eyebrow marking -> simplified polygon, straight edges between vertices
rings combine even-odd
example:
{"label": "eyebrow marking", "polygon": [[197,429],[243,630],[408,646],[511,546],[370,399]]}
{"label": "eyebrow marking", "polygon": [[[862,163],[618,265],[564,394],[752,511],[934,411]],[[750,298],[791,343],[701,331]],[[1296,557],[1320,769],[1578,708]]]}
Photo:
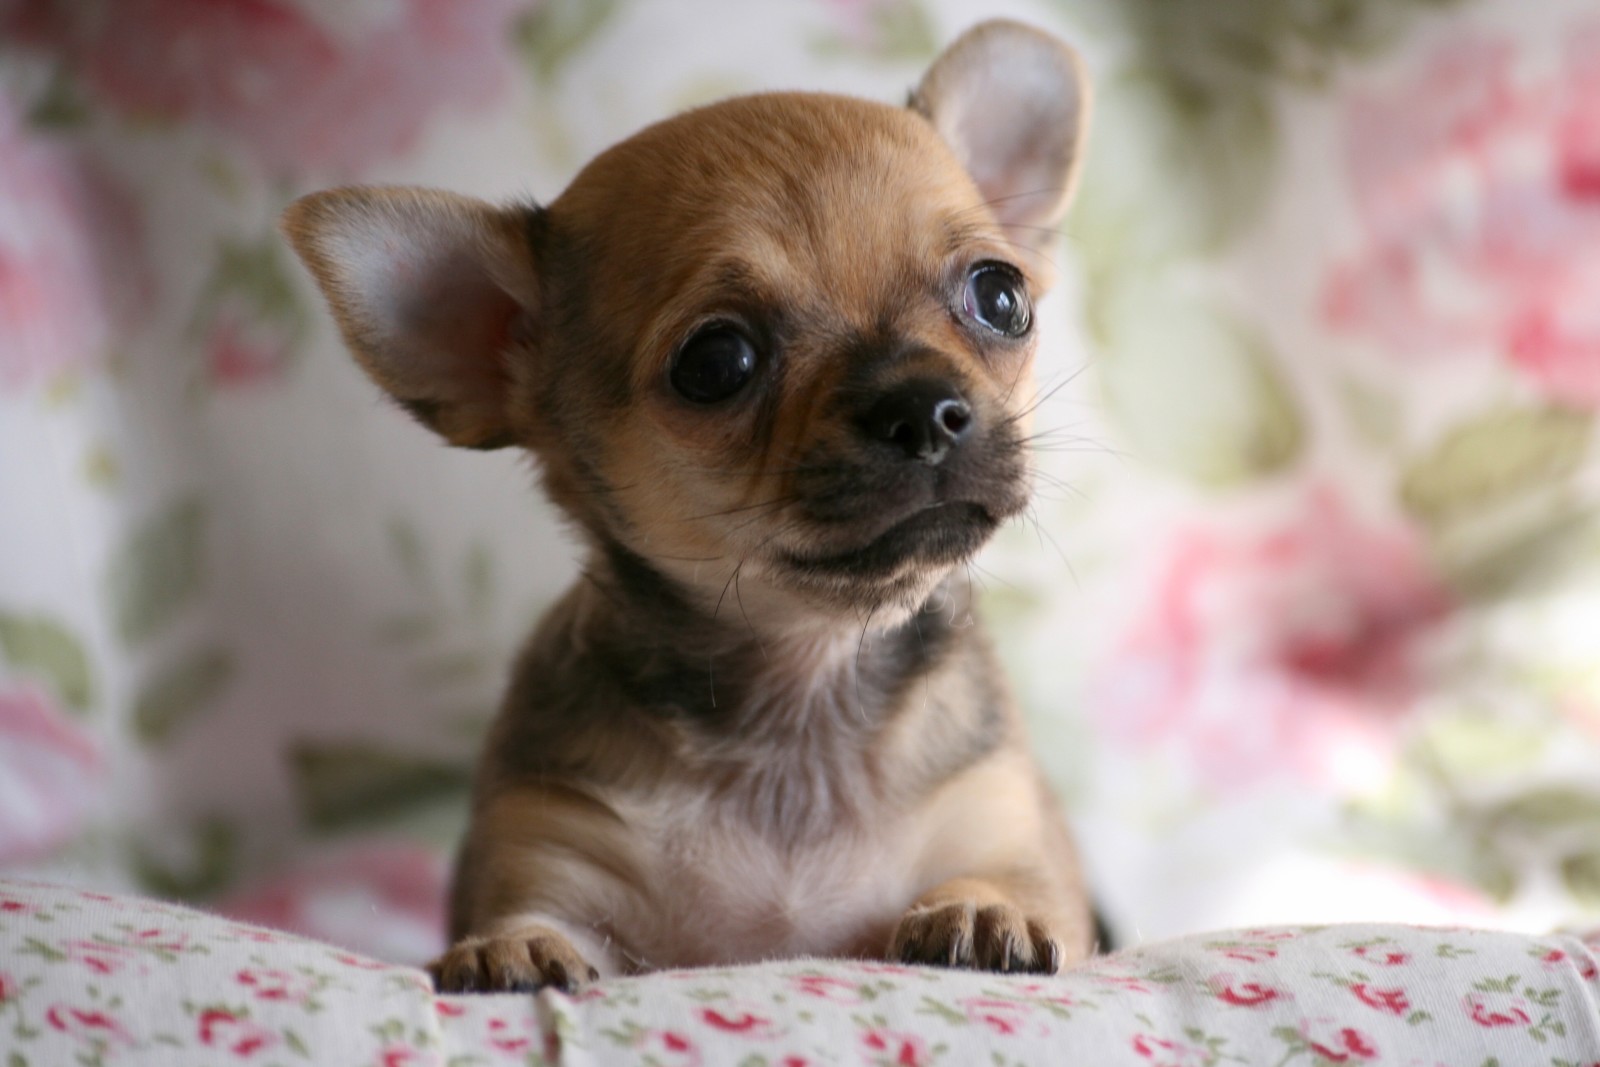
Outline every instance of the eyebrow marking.
{"label": "eyebrow marking", "polygon": [[944,229],[946,254],[953,255],[973,245],[990,243],[993,238],[993,228],[981,223],[951,220],[946,222]]}

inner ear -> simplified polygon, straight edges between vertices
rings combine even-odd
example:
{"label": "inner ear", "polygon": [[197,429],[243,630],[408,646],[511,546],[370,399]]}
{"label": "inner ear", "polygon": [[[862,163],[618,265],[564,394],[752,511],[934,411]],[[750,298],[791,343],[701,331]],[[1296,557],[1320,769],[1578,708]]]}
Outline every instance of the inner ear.
{"label": "inner ear", "polygon": [[313,273],[356,360],[401,406],[453,444],[491,449],[516,442],[510,415],[508,352],[531,337],[538,310],[531,236],[535,207],[498,208],[479,200],[426,189],[355,187],[314,194],[294,202],[284,215],[283,228],[297,253]]}
{"label": "inner ear", "polygon": [[1079,171],[1089,115],[1089,85],[1077,53],[1058,38],[1011,20],[990,20],[969,29],[936,59],[911,97],[910,107],[927,118],[960,160],[1011,240],[1038,249],[1050,235],[1040,232],[1058,222],[1069,204]]}

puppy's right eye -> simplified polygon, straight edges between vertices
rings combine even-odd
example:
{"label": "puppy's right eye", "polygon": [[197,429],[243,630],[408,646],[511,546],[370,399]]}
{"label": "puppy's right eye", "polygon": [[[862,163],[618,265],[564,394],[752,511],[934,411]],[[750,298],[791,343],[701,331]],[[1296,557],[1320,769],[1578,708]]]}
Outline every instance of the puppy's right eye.
{"label": "puppy's right eye", "polygon": [[741,390],[754,375],[757,361],[755,350],[748,339],[731,327],[719,324],[704,328],[692,336],[678,352],[670,372],[672,385],[680,395],[696,403],[709,404],[728,399]]}

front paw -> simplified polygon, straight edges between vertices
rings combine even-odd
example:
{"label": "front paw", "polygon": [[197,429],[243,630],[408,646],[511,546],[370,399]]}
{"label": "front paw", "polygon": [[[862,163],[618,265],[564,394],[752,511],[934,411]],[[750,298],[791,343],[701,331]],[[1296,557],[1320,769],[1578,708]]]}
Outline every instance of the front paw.
{"label": "front paw", "polygon": [[889,949],[889,958],[907,963],[928,964],[1002,972],[1055,974],[1059,969],[1062,956],[1060,945],[1040,921],[1028,918],[1020,910],[1005,903],[981,906],[969,902],[914,907],[900,919]]}
{"label": "front paw", "polygon": [[560,933],[534,924],[497,937],[468,937],[457,943],[427,968],[433,979],[436,990],[441,993],[494,992],[533,992],[547,985],[570,993],[599,977],[598,973]]}

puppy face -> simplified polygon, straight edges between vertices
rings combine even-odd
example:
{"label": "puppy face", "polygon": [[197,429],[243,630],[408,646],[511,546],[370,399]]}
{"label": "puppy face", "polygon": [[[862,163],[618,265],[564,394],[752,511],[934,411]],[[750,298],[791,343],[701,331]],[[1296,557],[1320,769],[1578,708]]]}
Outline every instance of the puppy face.
{"label": "puppy face", "polygon": [[549,208],[503,208],[412,190],[341,190],[300,201],[288,214],[288,233],[323,285],[358,358],[408,409],[454,442],[483,448],[516,443],[536,452],[551,496],[600,541],[620,544],[711,600],[737,581],[741,610],[788,616],[881,613],[886,624],[919,605],[940,579],[1026,505],[1028,476],[1023,445],[1035,336],[1031,310],[1047,281],[1037,239],[1065,208],[1084,127],[1084,91],[1073,54],[1051,38],[1012,23],[988,23],[964,37],[933,66],[907,109],[812,93],[738,98],[657,124],[599,156]]}
{"label": "puppy face", "polygon": [[[572,311],[548,349],[565,372],[520,383],[531,419],[563,434],[546,464],[570,469],[575,487],[595,489],[607,505],[588,520],[641,555],[714,579],[739,566],[742,595],[768,586],[844,608],[911,603],[1026,503],[1020,420],[1034,340],[1029,313],[1039,285],[984,205],[982,195],[928,122],[908,111],[839,98],[768,96],[735,100],[655,127],[597,160],[548,211],[553,303]],[[562,412],[585,412],[575,425]]]}

